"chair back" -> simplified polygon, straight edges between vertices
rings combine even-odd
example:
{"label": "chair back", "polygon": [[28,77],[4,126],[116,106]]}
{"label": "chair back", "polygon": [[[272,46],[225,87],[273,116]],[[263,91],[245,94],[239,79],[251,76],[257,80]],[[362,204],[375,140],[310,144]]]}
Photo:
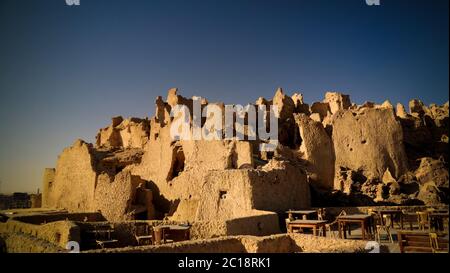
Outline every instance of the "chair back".
{"label": "chair back", "polygon": [[421,223],[425,224],[428,223],[429,218],[428,216],[428,212],[424,211],[420,212],[416,212],[418,217],[418,221]]}
{"label": "chair back", "polygon": [[430,244],[433,250],[434,251],[439,249],[439,246],[438,237],[436,233],[431,233],[429,234],[430,240]]}
{"label": "chair back", "polygon": [[387,214],[383,215],[383,220],[384,224],[386,227],[390,227],[392,224],[392,219],[391,215],[385,215]]}
{"label": "chair back", "polygon": [[448,237],[446,237],[445,233],[441,234],[435,233],[436,232],[431,232],[430,234],[429,232],[430,244],[433,253],[448,253],[449,245]]}
{"label": "chair back", "polygon": [[342,210],[339,214],[338,216],[342,216],[347,215],[346,211],[344,210]]}
{"label": "chair back", "polygon": [[325,208],[321,208],[317,210],[318,220],[324,220],[326,217],[326,210]]}
{"label": "chair back", "polygon": [[383,222],[381,218],[380,214],[374,212],[371,214],[373,221],[373,223],[378,226],[384,225],[383,224]]}
{"label": "chair back", "polygon": [[136,225],[135,235],[138,236],[145,236],[150,235],[150,228],[148,224],[139,224],[141,225]]}

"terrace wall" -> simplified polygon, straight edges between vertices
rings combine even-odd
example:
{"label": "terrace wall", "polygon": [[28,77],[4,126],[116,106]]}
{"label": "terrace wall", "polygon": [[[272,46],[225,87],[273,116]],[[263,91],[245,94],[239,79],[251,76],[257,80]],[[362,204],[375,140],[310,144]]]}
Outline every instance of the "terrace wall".
{"label": "terrace wall", "polygon": [[155,245],[148,246],[130,247],[110,249],[103,249],[84,251],[87,253],[270,253],[268,252],[279,253],[318,252],[351,253],[360,252],[367,252],[365,249],[366,242],[362,241],[324,238],[301,234],[282,234],[263,237],[247,236],[235,236],[215,238],[206,240],[194,240],[155,246]]}

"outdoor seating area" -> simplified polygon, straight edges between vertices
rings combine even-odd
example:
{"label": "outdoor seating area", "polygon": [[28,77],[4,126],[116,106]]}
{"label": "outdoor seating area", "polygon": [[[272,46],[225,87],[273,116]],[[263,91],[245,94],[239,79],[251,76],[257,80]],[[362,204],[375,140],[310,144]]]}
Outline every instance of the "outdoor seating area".
{"label": "outdoor seating area", "polygon": [[138,245],[158,245],[168,243],[190,240],[190,225],[167,225],[155,226],[153,227],[145,223],[142,223],[138,225],[137,224],[134,235],[136,239]]}
{"label": "outdoor seating area", "polygon": [[118,224],[110,223],[99,223],[94,225],[84,224],[81,233],[81,244],[83,249],[99,249],[123,247],[125,245],[143,246],[150,245],[158,245],[175,242],[190,240],[190,232],[191,226],[181,224],[159,225],[153,225],[147,222],[138,222],[132,223],[130,222],[128,227],[124,229],[125,222],[120,227]]}
{"label": "outdoor seating area", "polygon": [[108,223],[104,223],[106,224],[96,225],[94,229],[89,229],[84,231],[83,234],[84,240],[90,248],[109,248],[116,247],[118,241],[116,238],[115,230],[113,225]]}
{"label": "outdoor seating area", "polygon": [[[448,253],[448,222],[449,216],[448,209],[434,208],[418,208],[414,211],[398,208],[380,208],[372,207],[364,210],[365,213],[360,212],[356,213],[348,213],[344,208],[336,215],[327,215],[327,208],[321,208],[314,210],[291,210],[285,211],[289,218],[286,218],[286,228],[288,233],[309,233],[315,236],[331,237],[345,239],[376,241],[381,244],[389,245],[401,252],[422,252],[439,253],[443,252]],[[350,209],[347,211],[355,211]]]}

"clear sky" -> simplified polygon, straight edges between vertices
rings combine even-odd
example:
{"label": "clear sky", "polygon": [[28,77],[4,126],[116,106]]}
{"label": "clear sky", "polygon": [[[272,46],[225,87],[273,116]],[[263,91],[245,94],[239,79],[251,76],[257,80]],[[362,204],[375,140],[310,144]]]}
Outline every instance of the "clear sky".
{"label": "clear sky", "polygon": [[144,117],[153,115],[155,96],[165,94],[170,87],[178,87],[184,96],[199,95],[213,101],[244,104],[255,101],[260,95],[270,99],[279,85],[289,94],[295,91],[303,93],[307,102],[322,100],[325,91],[333,90],[349,94],[354,102],[361,103],[368,100],[380,103],[387,99],[405,104],[412,98],[421,98],[426,104],[448,102],[449,78],[449,0],[381,0],[381,6],[367,6],[364,0],[226,0],[218,1],[182,0],[146,1],[130,0],[81,0],[81,6],[66,6],[65,0],[0,0],[0,114],[2,118],[0,145],[0,192],[33,191],[40,187],[43,167],[55,167],[58,154],[78,138],[93,142],[98,128],[108,125],[111,117],[116,115]]}

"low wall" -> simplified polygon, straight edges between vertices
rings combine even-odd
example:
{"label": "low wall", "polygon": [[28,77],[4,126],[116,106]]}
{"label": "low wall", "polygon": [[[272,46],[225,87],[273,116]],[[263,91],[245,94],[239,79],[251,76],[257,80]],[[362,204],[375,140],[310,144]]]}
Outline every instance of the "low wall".
{"label": "low wall", "polygon": [[68,251],[60,247],[45,240],[39,239],[35,237],[26,234],[12,233],[8,234],[1,234],[0,239],[1,240],[0,245],[3,244],[2,248],[4,248],[0,250],[0,254],[3,251],[7,253],[64,253]]}
{"label": "low wall", "polygon": [[215,238],[219,237],[224,236],[227,234],[227,226],[226,222],[222,221],[199,221],[193,223],[190,231],[191,239],[195,240],[198,239],[202,239]]}
{"label": "low wall", "polygon": [[23,234],[32,236],[38,239],[44,240],[59,246],[65,248],[68,241],[80,241],[80,230],[78,226],[73,222],[69,221],[61,221],[53,222],[46,224],[38,225],[26,223],[21,222],[16,220],[11,219],[4,223],[0,223],[0,233],[8,235],[9,234]]}
{"label": "low wall", "polygon": [[89,222],[106,221],[106,220],[101,214],[97,212],[77,213],[66,213],[62,213],[42,214],[37,214],[23,215],[15,216],[13,215],[9,218],[11,219],[26,223],[35,224],[37,225],[40,224],[66,220],[71,221],[85,221]]}
{"label": "low wall", "polygon": [[272,212],[259,211],[255,210],[252,215],[246,217],[238,218],[226,221],[226,235],[245,235],[264,236],[268,235],[281,233],[279,223],[279,219],[277,214]]}
{"label": "low wall", "polygon": [[311,253],[360,253],[369,252],[365,248],[368,241],[356,240],[352,240],[332,238],[319,237],[310,235],[300,234],[290,234],[290,236],[294,241],[297,246],[304,252]]}
{"label": "low wall", "polygon": [[311,252],[348,253],[353,253],[366,252],[365,248],[366,242],[362,241],[352,240],[333,239],[302,234],[281,234],[263,237],[247,236],[232,236],[216,238],[204,240],[195,240],[159,245],[155,245],[109,249],[102,249],[85,251],[82,253],[288,253]]}

